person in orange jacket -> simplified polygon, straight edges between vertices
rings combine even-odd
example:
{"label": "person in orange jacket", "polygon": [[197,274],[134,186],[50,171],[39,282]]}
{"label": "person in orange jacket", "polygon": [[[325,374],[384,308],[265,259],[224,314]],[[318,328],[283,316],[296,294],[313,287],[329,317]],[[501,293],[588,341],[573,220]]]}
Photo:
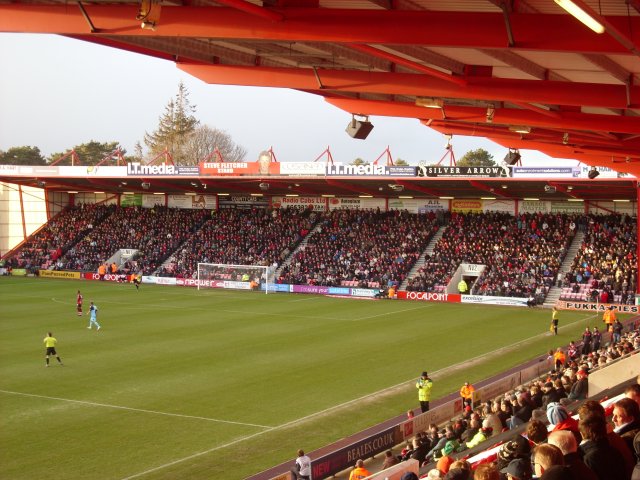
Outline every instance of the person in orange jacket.
{"label": "person in orange jacket", "polygon": [[460,391],[460,395],[462,399],[463,403],[463,410],[467,405],[471,407],[473,403],[473,394],[475,390],[474,386],[469,383],[470,382],[465,382],[463,386],[461,387]]}
{"label": "person in orange jacket", "polygon": [[368,477],[372,475],[364,466],[364,462],[361,458],[356,461],[355,469],[350,472],[349,480],[360,480]]}

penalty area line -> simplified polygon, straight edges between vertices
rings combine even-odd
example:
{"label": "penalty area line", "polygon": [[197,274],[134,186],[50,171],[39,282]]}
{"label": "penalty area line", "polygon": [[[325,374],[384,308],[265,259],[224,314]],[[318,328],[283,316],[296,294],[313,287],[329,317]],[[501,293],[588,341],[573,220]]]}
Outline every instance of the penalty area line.
{"label": "penalty area line", "polygon": [[95,406],[122,410],[174,417],[208,421],[217,423],[221,423],[261,428],[264,429],[273,429],[274,427],[264,425],[217,419],[208,417],[196,416],[158,411],[108,404],[57,397],[4,390],[0,390],[0,393],[52,400],[54,400],[91,406]]}

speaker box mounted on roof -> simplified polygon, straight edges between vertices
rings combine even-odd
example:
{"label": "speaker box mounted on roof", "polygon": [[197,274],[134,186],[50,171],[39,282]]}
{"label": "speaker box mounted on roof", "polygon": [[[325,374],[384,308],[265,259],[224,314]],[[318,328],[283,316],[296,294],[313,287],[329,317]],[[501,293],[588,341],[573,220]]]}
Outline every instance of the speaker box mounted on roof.
{"label": "speaker box mounted on roof", "polygon": [[347,126],[345,131],[352,137],[356,139],[366,139],[367,137],[374,127],[372,123],[367,120],[362,121],[353,119]]}

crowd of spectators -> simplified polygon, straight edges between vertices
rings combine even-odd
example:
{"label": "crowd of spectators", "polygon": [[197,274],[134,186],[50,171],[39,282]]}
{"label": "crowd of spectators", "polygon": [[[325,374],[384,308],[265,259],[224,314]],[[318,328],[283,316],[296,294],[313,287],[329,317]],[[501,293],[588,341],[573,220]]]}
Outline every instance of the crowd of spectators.
{"label": "crowd of spectators", "polygon": [[61,269],[94,271],[120,249],[138,249],[135,259],[140,272],[153,273],[167,257],[195,233],[198,228],[209,218],[209,211],[200,209],[173,209],[162,206],[155,206],[151,208],[142,208],[138,206],[116,207],[112,215],[85,235],[83,239],[70,249],[61,259]]}
{"label": "crowd of spectators", "polygon": [[481,264],[487,267],[473,286],[472,293],[482,295],[525,297],[532,295],[540,300],[553,284],[559,268],[574,235],[576,226],[571,216],[562,214],[526,213],[515,216],[499,212],[480,213],[453,213],[440,241],[436,244],[432,255],[425,258],[425,264],[409,282],[407,290],[430,292],[447,285],[460,263]]}
{"label": "crowd of spectators", "polygon": [[[627,398],[615,402],[609,430],[613,430],[620,436],[612,445],[623,453],[612,454],[618,464],[609,468],[603,477],[601,466],[591,454],[600,437],[593,432],[594,412],[601,416],[598,422],[598,428],[606,427],[604,411],[597,402],[587,401],[578,409],[579,421],[571,417],[570,408],[573,401],[586,400],[588,375],[595,369],[601,367],[623,356],[640,350],[640,331],[637,324],[631,324],[618,343],[611,342],[587,355],[576,353],[581,349],[568,350],[566,355],[560,350],[549,353],[550,374],[521,386],[489,402],[466,408],[463,415],[440,428],[433,423],[426,431],[417,434],[395,458],[395,462],[412,458],[418,460],[422,466],[436,462],[436,472],[431,470],[426,478],[451,478],[469,480],[477,478],[468,462],[455,461],[454,455],[484,444],[492,446],[500,444],[496,459],[488,464],[497,472],[508,472],[509,464],[520,458],[529,470],[522,480],[529,480],[533,471],[531,466],[540,445],[555,445],[562,450],[563,455],[574,454],[558,465],[567,466],[582,462],[585,466],[570,467],[577,475],[565,477],[572,480],[629,479],[634,465],[640,462],[640,449],[634,454],[633,440],[640,430],[640,384],[626,388]],[[501,444],[491,440],[498,435],[523,426],[524,431],[515,433]],[[538,472],[539,476],[553,465],[547,464]],[[563,354],[561,362],[555,362],[559,352]],[[385,465],[396,463],[385,458]],[[521,479],[514,472],[512,468],[512,478]],[[460,468],[467,473],[456,472]],[[640,444],[640,436],[635,443]],[[477,476],[479,467],[474,471]]]}
{"label": "crowd of spectators", "polygon": [[281,263],[310,231],[321,214],[313,211],[292,209],[253,209],[249,210],[225,209],[212,212],[212,218],[197,231],[173,257],[172,261],[157,273],[161,276],[172,276],[190,278],[197,276],[197,263],[270,266]]}
{"label": "crowd of spectators", "polygon": [[583,298],[604,303],[633,301],[636,284],[636,223],[627,215],[589,215],[571,216],[563,214],[528,213],[515,216],[500,212],[417,215],[405,211],[355,210],[336,209],[326,213],[288,209],[224,209],[216,211],[170,209],[159,206],[151,208],[83,204],[64,210],[29,239],[7,264],[12,268],[94,270],[121,248],[139,249],[138,266],[147,274],[154,273],[171,254],[173,259],[156,272],[162,276],[195,277],[198,262],[280,266],[319,222],[319,229],[313,232],[276,279],[280,283],[334,286],[345,285],[376,288],[399,286],[441,223],[447,224],[431,255],[426,256],[424,265],[408,283],[407,290],[430,292],[444,290],[461,263],[486,265],[485,270],[472,286],[470,293],[481,295],[528,297],[540,303],[557,276],[559,267],[576,230],[585,231],[584,241],[570,271],[563,280],[565,291],[582,292]]}
{"label": "crowd of spectators", "polygon": [[633,300],[636,287],[637,267],[637,226],[635,220],[627,215],[612,214],[608,215],[587,215],[585,223],[586,227],[584,240],[569,272],[565,275],[563,283],[565,289],[561,298],[565,298],[568,293],[581,293],[582,300],[597,301],[601,303],[628,303],[629,300]]}
{"label": "crowd of spectators", "polygon": [[310,235],[306,244],[294,256],[290,263],[283,268],[277,280],[278,283],[310,285],[339,286],[345,281],[356,282],[360,287],[400,285],[437,230],[436,219],[429,216],[414,214],[405,211],[355,210],[337,209],[331,211],[321,220],[319,229]]}
{"label": "crowd of spectators", "polygon": [[64,254],[105,219],[115,211],[115,205],[93,204],[79,204],[65,209],[55,216],[25,242],[14,257],[8,260],[8,264],[14,268],[23,268],[30,270],[46,269],[57,265],[60,257]]}

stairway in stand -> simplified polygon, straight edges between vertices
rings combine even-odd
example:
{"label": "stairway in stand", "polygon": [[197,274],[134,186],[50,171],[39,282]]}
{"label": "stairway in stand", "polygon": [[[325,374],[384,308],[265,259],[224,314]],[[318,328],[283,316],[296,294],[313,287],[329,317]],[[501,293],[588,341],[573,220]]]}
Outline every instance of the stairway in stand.
{"label": "stairway in stand", "polygon": [[297,248],[292,251],[279,266],[270,279],[270,281],[279,278],[280,275],[284,267],[290,264],[296,253],[302,249],[304,249],[310,237],[321,229],[324,222],[320,221],[315,224],[314,228],[310,230],[306,236],[300,243]]}
{"label": "stairway in stand", "polygon": [[436,244],[443,234],[446,226],[440,226],[440,227],[428,244],[424,252],[420,256],[401,284],[398,290],[404,290],[410,279],[414,277],[418,271],[425,263],[426,255],[431,255],[433,252]]}
{"label": "stairway in stand", "polygon": [[[565,274],[570,271],[572,265],[584,239],[584,232],[580,231],[577,231],[567,252],[563,262],[559,270],[558,278],[564,278]],[[557,281],[549,290],[545,298],[543,306],[549,308],[554,306],[560,297],[562,292],[562,288],[557,286]]]}

